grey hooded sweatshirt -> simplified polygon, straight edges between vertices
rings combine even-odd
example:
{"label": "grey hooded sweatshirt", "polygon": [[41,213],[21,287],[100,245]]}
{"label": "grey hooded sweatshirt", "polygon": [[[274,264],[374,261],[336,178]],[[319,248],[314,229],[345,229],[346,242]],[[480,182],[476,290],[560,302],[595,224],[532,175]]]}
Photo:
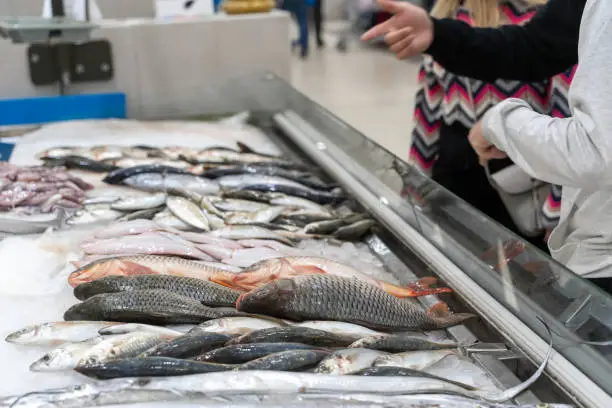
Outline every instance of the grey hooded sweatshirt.
{"label": "grey hooded sweatshirt", "polygon": [[483,119],[483,136],[505,153],[518,165],[533,177],[550,183],[563,185],[563,191],[560,223],[551,235],[549,246],[553,257],[576,273],[588,278],[612,277],[612,0],[588,0],[581,21],[579,44],[579,65],[570,89],[569,100],[572,116],[564,119],[553,118],[536,113],[523,101],[515,99],[506,100],[489,111]]}

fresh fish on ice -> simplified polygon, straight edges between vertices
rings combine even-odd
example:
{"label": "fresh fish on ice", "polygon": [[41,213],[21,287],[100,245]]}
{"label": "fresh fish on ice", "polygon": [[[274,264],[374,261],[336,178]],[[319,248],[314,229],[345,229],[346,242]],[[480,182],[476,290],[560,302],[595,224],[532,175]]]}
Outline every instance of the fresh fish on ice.
{"label": "fresh fish on ice", "polygon": [[94,206],[90,206],[85,209],[78,210],[75,214],[67,218],[66,223],[69,225],[77,225],[90,224],[100,222],[117,220],[122,214],[120,211],[114,210],[107,205],[98,205]]}
{"label": "fresh fish on ice", "polygon": [[166,327],[134,323],[124,323],[102,328],[97,333],[103,336],[108,335],[126,334],[129,333],[139,332],[156,333],[170,338],[179,336],[185,333],[173,328],[178,326]]}
{"label": "fresh fish on ice", "polygon": [[160,227],[173,230],[180,231],[188,231],[192,229],[192,227],[177,217],[167,209],[159,212],[153,217],[153,221],[157,223]]}
{"label": "fresh fish on ice", "polygon": [[73,306],[65,312],[64,319],[68,321],[75,320],[117,320],[132,323],[159,324],[198,324],[204,321],[239,314],[231,309],[218,309],[210,308],[192,299],[186,298],[164,290],[141,290],[129,292],[96,295],[83,302]]}
{"label": "fresh fish on ice", "polygon": [[115,223],[94,232],[94,237],[100,239],[116,238],[128,235],[137,235],[148,232],[161,231],[165,229],[156,223],[156,222],[148,220],[134,220],[132,221]]}
{"label": "fresh fish on ice", "polygon": [[317,274],[357,279],[377,287],[397,297],[418,296],[450,292],[450,288],[431,288],[422,281],[406,287],[401,287],[390,283],[375,279],[349,266],[326,258],[302,256],[294,256],[292,257],[271,257],[255,264],[235,275],[225,275],[210,278],[211,281],[239,290],[248,291],[262,286],[279,278],[288,278],[297,276]]}
{"label": "fresh fish on ice", "polygon": [[133,254],[135,253],[145,255],[175,255],[190,258],[212,261],[213,259],[193,246],[187,246],[181,243],[163,236],[148,237],[138,236],[126,236],[114,239],[99,240],[82,244],[81,248],[87,254],[112,255],[119,256]]}
{"label": "fresh fish on ice", "polygon": [[298,343],[326,347],[345,347],[354,342],[356,337],[351,336],[341,335],[320,330],[303,327],[293,326],[287,326],[285,327],[274,327],[255,331],[233,339],[227,344],[270,343],[285,342]]}
{"label": "fresh fish on ice", "polygon": [[227,346],[215,349],[205,353],[195,358],[195,360],[200,361],[228,364],[239,364],[248,362],[272,354],[285,351],[296,350],[312,350],[318,347],[299,343],[294,343],[284,342],[282,343],[260,343],[240,344]]}
{"label": "fresh fish on ice", "polygon": [[101,336],[97,336],[90,339],[73,343],[67,343],[47,353],[30,365],[30,371],[37,372],[51,372],[71,370],[75,367],[81,359],[85,357],[92,348],[100,343],[105,339]]}
{"label": "fresh fish on ice", "polygon": [[330,352],[325,350],[289,350],[268,355],[242,364],[236,369],[241,371],[248,370],[263,370],[286,371],[291,371],[308,368],[314,366],[323,359],[328,356]]}
{"label": "fresh fish on ice", "polygon": [[371,367],[376,360],[382,356],[386,356],[387,353],[379,351],[367,349],[352,348],[350,349],[339,350],[334,352],[319,363],[314,372],[320,374],[343,375],[352,374],[364,369]]}
{"label": "fresh fish on ice", "polygon": [[274,240],[289,245],[293,245],[293,243],[287,238],[275,232],[256,226],[231,226],[210,232],[211,236],[227,239],[237,240],[252,239]]}
{"label": "fresh fish on ice", "polygon": [[268,204],[252,201],[239,199],[231,199],[227,198],[223,199],[215,200],[212,202],[215,207],[222,211],[229,212],[256,212],[270,208],[270,205]]}
{"label": "fresh fish on ice", "polygon": [[346,336],[353,336],[359,338],[382,334],[382,333],[356,324],[334,321],[308,321],[297,323],[294,326],[311,328],[334,333]]}
{"label": "fresh fish on ice", "polygon": [[177,217],[187,224],[199,230],[210,231],[210,223],[208,219],[204,214],[200,207],[191,201],[181,197],[169,197],[167,201],[168,209]]}
{"label": "fresh fish on ice", "polygon": [[177,174],[143,173],[129,177],[122,182],[127,185],[139,189],[147,191],[166,192],[187,191],[202,195],[209,195],[216,194],[219,190],[218,184],[209,180],[190,175]]}
{"label": "fresh fish on ice", "polygon": [[456,350],[448,349],[442,349],[440,350],[411,351],[397,354],[382,356],[375,361],[373,365],[384,367],[384,366],[405,368],[422,371],[433,365],[448,356],[456,354]]}
{"label": "fresh fish on ice", "polygon": [[166,275],[137,275],[135,276],[112,276],[106,277],[90,282],[81,284],[74,289],[74,294],[77,299],[84,300],[99,294],[123,292],[138,290],[160,289],[169,291],[178,295],[196,300],[207,306],[216,307],[233,307],[241,292],[239,292],[211,282],[200,279],[187,277]]}
{"label": "fresh fish on ice", "polygon": [[98,331],[106,327],[111,327],[119,325],[123,325],[123,323],[101,321],[97,322],[85,321],[60,321],[58,322],[50,322],[29,326],[8,335],[5,340],[10,343],[23,345],[42,346],[50,346],[59,345],[68,342],[75,343],[85,341],[98,335]]}
{"label": "fresh fish on ice", "polygon": [[437,316],[427,312],[418,305],[396,297],[373,285],[358,279],[326,275],[307,275],[286,279],[279,279],[243,295],[237,300],[236,309],[249,313],[260,313],[293,320],[334,320],[357,323],[376,330],[398,331],[403,330],[432,330],[457,325],[474,315],[461,313],[444,316]]}
{"label": "fresh fish on ice", "polygon": [[164,165],[154,164],[150,164],[148,165],[142,165],[117,169],[108,174],[102,181],[108,184],[122,184],[127,179],[136,175],[149,173],[166,175],[169,174],[190,174],[183,169]]}
{"label": "fresh fish on ice", "polygon": [[139,255],[137,256],[131,256],[110,258],[106,258],[85,266],[73,272],[69,278],[69,283],[73,287],[83,283],[93,281],[109,276],[161,275],[166,275],[190,277],[206,280],[213,276],[219,276],[225,273],[233,273],[219,267],[215,264],[211,265],[197,261],[183,259],[179,257],[147,255]]}
{"label": "fresh fish on ice", "polygon": [[199,244],[208,244],[225,248],[232,249],[240,249],[244,247],[241,244],[231,239],[220,238],[203,233],[187,232],[179,232],[179,236],[191,242]]}
{"label": "fresh fish on ice", "polygon": [[142,197],[130,197],[123,199],[111,204],[111,208],[116,210],[123,211],[134,211],[152,209],[162,206],[166,203],[167,195],[163,193],[156,193],[151,195]]}
{"label": "fresh fish on ice", "polygon": [[193,331],[201,331],[221,334],[225,334],[234,336],[247,334],[252,332],[270,328],[276,328],[286,326],[287,324],[281,320],[272,318],[240,317],[225,317],[205,322],[203,323],[193,329]]}
{"label": "fresh fish on ice", "polygon": [[313,212],[322,214],[326,214],[330,217],[333,216],[329,209],[322,205],[307,199],[303,198],[280,194],[270,199],[269,204],[288,207],[293,207]]}
{"label": "fresh fish on ice", "polygon": [[181,358],[186,359],[195,357],[214,349],[222,346],[230,340],[231,336],[214,333],[198,332],[184,334],[166,343],[160,344],[144,352],[140,357],[160,357]]}
{"label": "fresh fish on ice", "polygon": [[231,225],[247,224],[260,223],[271,223],[276,219],[285,211],[285,207],[276,206],[272,206],[265,209],[259,211],[253,212],[236,212],[227,214],[226,217],[227,223]]}
{"label": "fresh fish on ice", "polygon": [[348,347],[353,348],[364,348],[385,351],[395,353],[410,351],[425,350],[433,350],[457,348],[458,344],[451,341],[440,342],[431,340],[424,336],[413,333],[398,333],[396,334],[383,334],[366,337],[359,340]]}
{"label": "fresh fish on ice", "polygon": [[111,172],[118,169],[118,166],[89,158],[76,155],[68,155],[60,158],[45,157],[40,159],[43,160],[45,166],[52,167],[64,167],[68,169],[75,169],[93,172],[102,173]]}
{"label": "fresh fish on ice", "polygon": [[167,377],[226,371],[233,369],[233,366],[166,357],[138,357],[103,363],[79,365],[74,370],[86,376],[102,380],[136,377]]}
{"label": "fresh fish on ice", "polygon": [[375,224],[374,220],[364,220],[358,221],[350,225],[345,226],[340,228],[334,233],[334,237],[340,240],[353,241],[361,239],[364,235],[368,233]]}

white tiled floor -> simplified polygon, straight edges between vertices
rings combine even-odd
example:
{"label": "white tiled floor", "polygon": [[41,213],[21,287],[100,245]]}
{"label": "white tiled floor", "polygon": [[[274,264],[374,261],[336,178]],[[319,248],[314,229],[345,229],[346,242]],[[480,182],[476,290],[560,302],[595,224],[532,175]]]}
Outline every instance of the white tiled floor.
{"label": "white tiled floor", "polygon": [[343,54],[336,50],[336,36],[327,34],[327,48],[322,50],[312,49],[309,58],[304,61],[295,56],[293,67],[293,85],[308,96],[372,139],[383,145],[400,157],[405,157],[409,149],[416,79],[418,63],[414,61],[398,61],[384,49],[379,49],[361,46],[355,36],[350,43],[348,52]]}

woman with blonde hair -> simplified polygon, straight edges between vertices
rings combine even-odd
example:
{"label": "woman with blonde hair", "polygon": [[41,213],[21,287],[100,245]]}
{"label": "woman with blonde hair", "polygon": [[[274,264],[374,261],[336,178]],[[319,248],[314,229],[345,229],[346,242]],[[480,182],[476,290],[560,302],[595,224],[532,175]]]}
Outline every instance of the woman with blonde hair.
{"label": "woman with blonde hair", "polygon": [[[519,98],[525,100],[538,112],[559,117],[566,117],[570,115],[567,98],[567,93],[574,69],[544,81],[531,83],[504,79],[487,82],[457,75],[447,71],[427,55],[423,58],[418,77],[419,88],[416,95],[415,125],[410,153],[410,161],[433,179],[467,202],[514,232],[520,232],[496,190],[491,186],[485,170],[481,165],[467,138],[470,130],[491,107],[508,98]],[[452,18],[477,27],[495,27],[508,24],[521,25],[527,22],[545,1],[540,0],[437,0],[431,12],[434,18]],[[548,231],[553,228],[558,220],[561,192],[559,187],[552,186],[550,195],[539,215],[541,225]],[[512,164],[508,159],[500,160],[491,160],[488,164],[490,172],[494,173]],[[544,230],[541,237],[525,237],[541,248],[545,248]]]}

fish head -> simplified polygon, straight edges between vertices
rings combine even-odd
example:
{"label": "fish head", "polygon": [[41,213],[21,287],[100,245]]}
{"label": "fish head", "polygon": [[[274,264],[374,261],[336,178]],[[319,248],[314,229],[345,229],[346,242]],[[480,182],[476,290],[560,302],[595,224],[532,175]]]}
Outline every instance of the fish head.
{"label": "fish head", "polygon": [[271,315],[275,316],[283,309],[283,305],[288,304],[292,299],[296,290],[296,286],[294,281],[290,279],[278,279],[259,288],[251,291],[240,296],[236,303],[236,309],[240,311]]}
{"label": "fish head", "polygon": [[64,347],[60,347],[47,353],[30,365],[30,371],[37,372],[45,372],[65,370],[71,370],[74,366],[74,357],[68,348]]}
{"label": "fish head", "polygon": [[30,344],[34,343],[39,339],[44,338],[46,333],[50,333],[52,329],[49,324],[42,324],[40,325],[36,325],[28,326],[22,329],[12,333],[7,336],[5,340],[10,343],[21,344]]}
{"label": "fish head", "polygon": [[282,258],[273,258],[258,262],[238,273],[223,274],[225,276],[212,278],[210,280],[216,283],[241,291],[250,291],[280,278],[293,275],[292,273],[293,269],[288,261]]}
{"label": "fish head", "polygon": [[104,258],[88,264],[71,273],[69,279],[69,283],[73,288],[84,283],[94,281],[103,277],[110,276],[122,276],[132,274],[127,271],[131,266],[127,264],[120,258]]}

